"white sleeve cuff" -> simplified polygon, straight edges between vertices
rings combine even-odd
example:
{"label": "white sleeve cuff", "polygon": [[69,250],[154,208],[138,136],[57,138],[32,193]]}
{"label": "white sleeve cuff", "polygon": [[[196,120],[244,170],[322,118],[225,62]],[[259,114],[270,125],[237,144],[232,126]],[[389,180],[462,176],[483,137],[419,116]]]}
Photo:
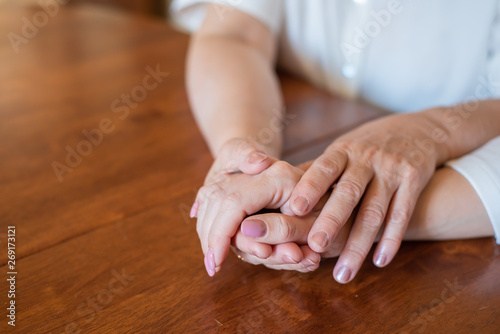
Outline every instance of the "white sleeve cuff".
{"label": "white sleeve cuff", "polygon": [[232,11],[237,10],[244,12],[256,18],[269,28],[273,34],[277,34],[281,28],[282,8],[282,0],[174,0],[170,7],[170,14],[175,24],[185,30],[191,32],[196,31],[200,27],[205,15],[207,5],[213,5],[222,22],[226,16],[231,14]]}
{"label": "white sleeve cuff", "polygon": [[481,200],[485,208],[493,227],[495,234],[497,243],[500,244],[500,137],[497,137],[475,151],[458,159],[447,162],[446,165],[452,168],[464,176],[472,186]]}

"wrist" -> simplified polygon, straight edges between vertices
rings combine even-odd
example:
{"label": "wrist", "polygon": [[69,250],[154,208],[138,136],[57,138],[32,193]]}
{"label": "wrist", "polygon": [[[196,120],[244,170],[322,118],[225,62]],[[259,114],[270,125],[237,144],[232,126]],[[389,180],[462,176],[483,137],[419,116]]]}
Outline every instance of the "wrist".
{"label": "wrist", "polygon": [[448,127],[445,126],[443,120],[448,112],[448,108],[443,107],[441,108],[436,108],[425,110],[420,113],[425,119],[425,129],[424,137],[426,137],[423,142],[422,146],[431,147],[433,148],[436,167],[443,165],[448,160],[452,159],[452,146],[454,141],[453,134]]}

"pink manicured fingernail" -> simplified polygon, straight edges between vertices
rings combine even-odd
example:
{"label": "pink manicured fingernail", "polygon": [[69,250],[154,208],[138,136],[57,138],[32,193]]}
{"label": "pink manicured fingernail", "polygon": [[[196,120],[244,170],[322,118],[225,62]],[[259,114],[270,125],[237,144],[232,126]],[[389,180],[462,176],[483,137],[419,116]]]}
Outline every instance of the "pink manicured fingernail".
{"label": "pink manicured fingernail", "polygon": [[205,257],[205,265],[207,272],[211,277],[214,276],[215,272],[215,261],[213,252],[210,248]]}
{"label": "pink manicured fingernail", "polygon": [[327,233],[323,231],[321,231],[316,233],[315,233],[312,238],[312,240],[317,246],[321,248],[325,248],[326,247],[328,243],[328,238],[329,240]]}
{"label": "pink manicured fingernail", "polygon": [[301,214],[305,213],[309,205],[309,202],[306,197],[300,196],[296,198],[292,201],[293,211],[299,214]]}
{"label": "pink manicured fingernail", "polygon": [[209,276],[211,277],[215,274],[214,270],[210,268],[210,266],[208,262],[208,258],[206,255],[204,258],[204,262],[206,270]]}
{"label": "pink manicured fingernail", "polygon": [[199,206],[199,204],[200,203],[196,202],[192,205],[192,207],[190,211],[190,218],[195,218],[197,215],[198,210]]}
{"label": "pink manicured fingernail", "polygon": [[295,261],[290,257],[285,255],[285,256],[282,257],[282,261],[287,264],[295,264],[299,263]]}
{"label": "pink manicured fingernail", "polygon": [[308,264],[314,266],[317,264],[318,263],[316,263],[310,259],[307,259]]}
{"label": "pink manicured fingernail", "polygon": [[263,237],[267,232],[267,227],[265,223],[261,220],[257,219],[248,219],[244,221],[243,222],[241,228],[243,235],[249,237]]}
{"label": "pink manicured fingernail", "polygon": [[258,164],[262,162],[269,157],[264,153],[260,152],[254,152],[250,155],[249,159],[249,163],[252,164]]}
{"label": "pink manicured fingernail", "polygon": [[379,267],[384,267],[387,261],[387,256],[385,254],[381,253],[381,255],[380,253],[376,259],[375,264],[375,265]]}
{"label": "pink manicured fingernail", "polygon": [[344,266],[345,267],[341,267],[339,271],[337,272],[336,279],[339,283],[348,283],[351,275],[351,270],[348,268]]}

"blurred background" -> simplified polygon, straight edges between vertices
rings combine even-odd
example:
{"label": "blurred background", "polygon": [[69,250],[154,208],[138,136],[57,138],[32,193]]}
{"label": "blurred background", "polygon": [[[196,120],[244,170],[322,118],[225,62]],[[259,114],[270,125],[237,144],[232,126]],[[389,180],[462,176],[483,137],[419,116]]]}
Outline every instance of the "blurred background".
{"label": "blurred background", "polygon": [[[68,4],[69,3],[73,4],[82,3],[97,4],[135,13],[140,14],[159,17],[165,17],[167,12],[167,8],[171,0],[69,0]],[[35,4],[40,0],[0,0],[0,4],[2,3],[11,2],[31,4]]]}

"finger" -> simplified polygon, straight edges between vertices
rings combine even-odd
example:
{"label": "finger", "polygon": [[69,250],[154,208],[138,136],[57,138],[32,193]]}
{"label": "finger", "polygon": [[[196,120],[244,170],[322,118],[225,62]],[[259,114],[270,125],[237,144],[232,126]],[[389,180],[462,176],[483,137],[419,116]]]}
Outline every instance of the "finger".
{"label": "finger", "polygon": [[249,254],[257,257],[261,259],[266,259],[272,255],[273,249],[272,245],[261,243],[252,238],[244,236],[240,229],[233,238],[232,243],[233,247],[241,251],[241,252]]}
{"label": "finger", "polygon": [[[302,254],[302,260],[296,264],[296,259],[292,254],[291,256],[290,251],[297,252],[296,244],[292,243],[287,243],[274,246],[272,255],[267,259],[261,259],[240,251],[241,250],[235,250],[241,259],[252,264],[262,264],[271,269],[280,270],[293,270],[303,272],[315,271],[320,266],[321,257],[319,254],[313,251],[306,245],[302,245],[299,249]],[[294,257],[295,260],[286,259],[288,258]],[[293,250],[290,248],[293,247]]]}
{"label": "finger", "polygon": [[212,269],[216,272],[219,271],[222,263],[226,257],[231,239],[235,234],[238,228],[245,217],[258,211],[264,208],[280,208],[289,197],[301,175],[300,171],[284,162],[278,161],[268,168],[262,176],[256,177],[252,177],[245,186],[245,193],[243,194],[241,189],[237,189],[223,198],[221,202],[220,207],[225,209],[219,211],[213,222],[206,222],[210,226],[210,231],[208,235],[208,252],[206,255],[212,260],[208,263],[216,266]]}
{"label": "finger", "polygon": [[288,264],[289,265],[298,265],[304,258],[301,248],[297,244],[292,242],[293,243],[285,243],[273,246],[271,255],[267,259],[262,259],[248,253],[238,250],[240,251],[239,255],[245,260],[253,264],[278,265]]}
{"label": "finger", "polygon": [[304,245],[300,247],[303,254],[303,259],[300,263],[296,264],[289,264],[285,263],[281,264],[269,264],[263,263],[266,267],[271,269],[278,270],[283,270],[298,271],[304,273],[314,271],[320,267],[321,256],[317,253],[311,250],[308,245]]}
{"label": "finger", "polygon": [[206,177],[205,183],[210,182],[219,174],[223,173],[227,174],[228,173],[242,172],[248,174],[257,174],[269,167],[272,163],[272,159],[254,142],[243,139],[232,141],[223,146],[220,153]]}
{"label": "finger", "polygon": [[[198,214],[197,223],[197,231],[204,254],[207,254],[208,248],[208,234],[210,230],[211,223],[218,213],[220,206],[220,202],[224,195],[224,189],[217,184],[211,184],[213,185],[205,186],[198,192],[197,201],[201,203]],[[210,275],[210,270],[207,269]]]}
{"label": "finger", "polygon": [[373,170],[365,165],[359,164],[351,167],[347,166],[346,170],[338,182],[331,195],[310,231],[308,238],[308,243],[311,248],[318,253],[322,253],[326,251],[333,240],[335,239],[338,232],[347,221],[363,194],[367,185],[373,176]]}
{"label": "finger", "polygon": [[314,161],[310,168],[305,173],[295,188],[289,201],[290,210],[296,215],[302,216],[310,212],[320,199],[341,175],[347,163],[347,156],[345,152],[337,150],[328,150]]}
{"label": "finger", "polygon": [[375,251],[373,259],[375,265],[379,267],[383,267],[390,263],[396,254],[400,246],[407,228],[418,198],[418,192],[406,186],[402,185],[395,194],[388,212],[384,231]]}
{"label": "finger", "polygon": [[256,241],[268,244],[277,244],[289,242],[295,242],[301,244],[306,244],[308,234],[317,216],[311,214],[304,217],[289,216],[277,213],[271,213],[267,214],[255,215],[247,218],[242,222],[241,229],[243,236],[254,238]]}
{"label": "finger", "polygon": [[367,189],[348,238],[347,242],[333,271],[335,279],[340,283],[347,283],[355,277],[372,246],[376,236],[384,221],[386,213],[394,191],[394,188],[378,178],[374,178]]}

